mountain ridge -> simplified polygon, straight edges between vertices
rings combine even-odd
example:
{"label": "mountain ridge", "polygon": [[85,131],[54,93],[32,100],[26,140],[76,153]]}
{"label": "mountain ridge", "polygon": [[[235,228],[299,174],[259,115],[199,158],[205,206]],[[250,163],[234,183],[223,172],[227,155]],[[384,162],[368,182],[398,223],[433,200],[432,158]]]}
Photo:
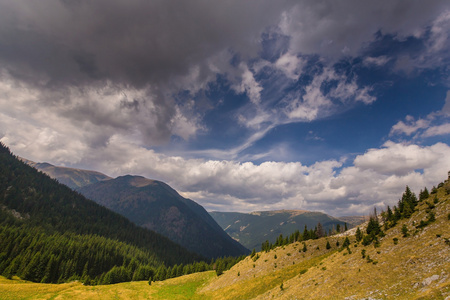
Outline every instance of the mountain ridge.
{"label": "mountain ridge", "polygon": [[191,200],[185,198],[164,182],[148,179],[141,176],[124,175],[117,178],[91,184],[77,189],[83,195],[125,216],[139,226],[153,230],[167,237],[186,248],[209,258],[225,256],[238,256],[250,252],[246,248],[230,238],[205,210],[202,206]]}
{"label": "mountain ridge", "polygon": [[[249,249],[261,250],[261,244],[267,240],[273,244],[280,234],[286,237],[298,230],[302,232],[306,226],[310,229],[314,229],[320,222],[326,232],[335,230],[338,225],[344,229],[346,222],[318,211],[296,210],[257,211],[248,213],[211,211],[210,214],[219,225],[233,238]],[[349,226],[353,226],[357,224],[346,224]]]}
{"label": "mountain ridge", "polygon": [[21,161],[11,153],[7,147],[0,142],[0,273],[7,276],[18,275],[27,280],[38,282],[64,282],[70,279],[82,279],[88,282],[92,279],[97,283],[112,283],[130,280],[136,271],[136,278],[148,277],[152,269],[164,264],[169,265],[192,263],[204,259],[200,255],[190,252],[167,238],[153,231],[137,226],[124,217],[90,200],[54,179]]}
{"label": "mountain ridge", "polygon": [[125,175],[113,178],[96,171],[55,166],[47,163],[36,163],[26,159],[22,160],[92,200],[124,216],[139,226],[156,231],[184,247],[205,257],[214,258],[224,256],[238,256],[249,253],[249,250],[228,236],[201,205],[192,200],[183,197],[175,190],[164,182],[137,175]]}

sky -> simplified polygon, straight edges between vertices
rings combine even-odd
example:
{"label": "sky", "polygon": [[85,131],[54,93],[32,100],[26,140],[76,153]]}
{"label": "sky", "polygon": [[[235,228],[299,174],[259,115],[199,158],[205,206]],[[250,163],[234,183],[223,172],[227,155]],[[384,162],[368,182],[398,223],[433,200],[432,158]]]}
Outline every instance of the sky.
{"label": "sky", "polygon": [[0,140],[17,155],[37,162],[100,171],[110,176],[139,175],[166,182],[180,193],[204,206],[207,210],[244,212],[283,209],[302,209],[325,212],[337,216],[366,214],[377,208],[395,205],[408,184],[416,194],[425,187],[429,189],[447,178],[450,164],[450,1],[426,1],[387,0],[379,1],[293,1],[121,0],[39,0],[0,0]]}

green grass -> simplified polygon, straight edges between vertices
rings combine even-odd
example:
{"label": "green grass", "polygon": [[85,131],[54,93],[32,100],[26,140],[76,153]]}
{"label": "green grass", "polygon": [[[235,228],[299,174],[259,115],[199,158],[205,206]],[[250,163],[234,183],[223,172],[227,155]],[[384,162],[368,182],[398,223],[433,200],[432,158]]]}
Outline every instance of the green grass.
{"label": "green grass", "polygon": [[163,282],[155,282],[150,286],[147,281],[121,283],[112,285],[90,286],[85,286],[78,282],[62,284],[42,284],[23,281],[16,277],[10,280],[0,276],[0,300],[31,299],[72,299],[154,299],[158,300],[163,299],[208,299],[208,298],[196,296],[197,289],[216,276],[213,270],[208,272],[198,273],[167,280]]}

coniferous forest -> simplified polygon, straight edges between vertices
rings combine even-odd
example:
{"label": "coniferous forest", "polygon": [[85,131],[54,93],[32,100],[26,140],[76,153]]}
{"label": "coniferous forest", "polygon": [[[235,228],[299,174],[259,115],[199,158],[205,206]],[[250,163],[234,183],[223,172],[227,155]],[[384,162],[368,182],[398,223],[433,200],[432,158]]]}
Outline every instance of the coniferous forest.
{"label": "coniferous forest", "polygon": [[0,274],[10,278],[14,275],[34,282],[57,283],[73,280],[80,280],[88,284],[106,284],[134,280],[161,280],[199,271],[208,270],[218,265],[223,265],[222,259],[206,263],[203,258],[186,250],[168,239],[154,232],[137,226],[123,217],[89,200],[41,172],[25,164],[12,154],[6,146],[0,143]]}

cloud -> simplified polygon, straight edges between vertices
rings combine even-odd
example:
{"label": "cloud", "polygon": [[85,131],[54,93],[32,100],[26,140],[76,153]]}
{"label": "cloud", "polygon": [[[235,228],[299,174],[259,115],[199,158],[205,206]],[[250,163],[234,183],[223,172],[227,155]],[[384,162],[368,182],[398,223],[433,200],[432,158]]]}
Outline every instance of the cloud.
{"label": "cloud", "polygon": [[393,137],[394,136],[405,135],[409,136],[413,135],[414,139],[421,139],[435,136],[446,135],[450,134],[450,122],[449,118],[450,116],[450,91],[447,91],[447,94],[443,108],[439,111],[433,112],[427,115],[424,119],[420,118],[416,120],[413,116],[408,115],[405,119],[406,122],[400,121],[392,127],[390,131],[389,136]]}
{"label": "cloud", "polygon": [[[343,74],[337,74],[333,68],[324,68],[321,73],[315,76],[311,82],[304,89],[304,94],[300,95],[292,95],[293,99],[287,99],[286,102],[289,103],[287,107],[286,116],[293,121],[311,121],[328,116],[339,111],[342,104],[346,106],[358,101],[368,104],[373,102],[377,99],[369,93],[371,87],[367,87],[360,88],[356,82],[356,78],[351,79]],[[332,87],[327,90],[323,87],[327,85]]]}
{"label": "cloud", "polygon": [[288,52],[278,58],[274,65],[277,69],[281,70],[286,76],[287,77],[293,80],[294,80],[298,79],[306,62],[304,59],[300,58],[299,57]]}
{"label": "cloud", "polygon": [[429,151],[429,148],[422,148],[416,145],[408,145],[396,144],[392,142],[386,142],[383,148],[379,149],[369,149],[364,155],[355,157],[354,165],[361,170],[372,170],[379,174],[388,175],[402,176],[412,171],[423,169],[425,168],[437,160],[441,155],[435,151]]}
{"label": "cloud", "polygon": [[319,54],[333,58],[339,58],[345,55],[357,56],[365,45],[373,41],[375,33],[380,31],[384,34],[390,34],[402,38],[422,32],[424,27],[428,25],[430,20],[434,20],[439,15],[448,8],[446,1],[435,1],[431,4],[417,2],[413,4],[407,1],[360,2],[356,1],[335,2],[331,3],[323,1],[302,1],[290,10],[285,12],[280,26],[283,34],[290,36],[292,40],[290,50],[295,53],[300,52],[306,54]]}
{"label": "cloud", "polygon": [[426,120],[422,119],[416,120],[411,116],[410,115],[405,118],[407,123],[400,121],[392,127],[390,132],[390,136],[397,134],[405,134],[409,136],[414,133],[418,131],[420,129],[428,128],[430,124],[430,120]]}
{"label": "cloud", "polygon": [[431,127],[426,130],[422,135],[422,137],[429,137],[445,135],[449,135],[450,133],[450,123],[448,123],[446,124],[440,125]]}
{"label": "cloud", "polygon": [[239,85],[234,85],[233,88],[237,93],[246,93],[250,100],[254,105],[259,105],[261,101],[261,97],[260,94],[263,88],[259,84],[255,79],[253,73],[249,70],[247,64],[241,63],[239,67],[242,73],[241,73],[240,77],[242,80]]}
{"label": "cloud", "polygon": [[[354,70],[340,71],[336,62],[360,59],[369,67],[386,65],[391,59],[404,68],[421,69],[445,65],[448,59],[449,14],[447,1],[411,2],[401,0],[364,2],[354,0],[338,3],[326,1],[263,1],[256,3],[245,1],[114,1],[0,0],[0,138],[18,154],[32,160],[100,170],[110,175],[139,174],[166,181],[179,190],[210,208],[241,210],[281,208],[308,208],[340,213],[363,212],[381,203],[395,201],[406,184],[416,187],[437,183],[448,170],[448,146],[441,144],[425,147],[389,142],[379,149],[371,149],[357,157],[351,166],[344,166],[342,161],[330,159],[308,165],[297,162],[267,162],[259,164],[244,161],[244,152],[277,126],[297,122],[310,122],[342,112],[360,103],[368,105],[377,100],[370,84],[362,83]],[[404,135],[424,137],[448,134],[446,115],[449,111],[449,95],[441,113],[417,119],[410,116],[392,127],[391,136]],[[200,150],[191,144],[178,157],[156,152],[156,146],[166,145],[174,137],[179,137],[188,143],[203,134],[216,135],[219,131],[232,135],[222,147],[203,145]],[[401,52],[396,56],[366,54],[372,43],[388,35],[399,42],[412,37],[423,41],[423,49],[413,55]],[[215,130],[208,121],[225,113],[228,123]],[[227,96],[234,92],[242,96],[234,103]],[[250,157],[264,157],[271,151],[265,150]],[[314,130],[308,138],[319,139]]]}
{"label": "cloud", "polygon": [[384,55],[383,56],[375,57],[366,57],[363,62],[364,64],[368,66],[373,65],[380,67],[385,65],[386,63],[390,61],[390,58]]}
{"label": "cloud", "polygon": [[[132,171],[151,177],[164,179],[186,195],[191,196],[209,209],[223,209],[239,211],[248,211],[256,209],[297,208],[317,209],[336,214],[370,212],[374,205],[382,206],[395,204],[407,184],[416,192],[425,186],[431,187],[444,179],[450,167],[450,146],[440,143],[425,147],[388,142],[379,149],[370,149],[365,153],[357,156],[350,166],[344,167],[342,162],[330,160],[320,162],[307,166],[297,162],[290,163],[282,162],[267,162],[256,164],[245,162],[196,159],[184,159],[180,157],[170,157],[150,151],[121,144],[120,151],[116,151],[116,156],[127,152],[139,165],[131,164],[124,168],[127,164],[118,157],[109,160],[108,165],[98,166],[102,169],[111,168],[120,175]],[[106,155],[115,152],[107,151]],[[351,210],[352,204],[356,209]]]}
{"label": "cloud", "polygon": [[[33,100],[74,124],[94,123],[100,128],[114,128],[120,132],[127,131],[140,140],[135,142],[151,147],[168,141],[175,135],[187,140],[208,129],[202,121],[204,111],[214,109],[214,105],[198,100],[197,94],[207,93],[211,83],[216,83],[220,76],[239,93],[245,93],[255,107],[235,114],[249,130],[266,130],[263,124],[269,122],[274,126],[288,122],[311,121],[337,112],[330,98],[339,98],[342,104],[348,104],[350,98],[368,104],[376,100],[369,86],[358,86],[356,80],[319,74],[303,92],[296,90],[282,99],[284,107],[289,107],[284,116],[273,112],[275,99],[265,96],[270,83],[289,79],[292,85],[283,87],[292,88],[305,70],[308,55],[340,58],[359,54],[375,37],[376,31],[401,37],[419,33],[427,25],[431,26],[430,49],[445,49],[448,16],[442,13],[446,1],[435,1],[432,5],[399,1],[364,4],[354,0],[338,4],[324,2],[294,1],[262,1],[256,6],[249,2],[231,1],[217,4],[198,0],[187,3],[183,1],[110,1],[102,0],[93,2],[44,0],[32,1],[0,1],[0,65],[10,81],[34,90],[39,97]],[[339,84],[329,93],[320,90],[321,84],[336,79]],[[273,71],[265,81],[257,77],[264,65]],[[332,70],[332,64],[322,60],[328,70]],[[261,56],[265,50],[269,53],[267,60]],[[376,58],[379,64],[383,56]]]}

